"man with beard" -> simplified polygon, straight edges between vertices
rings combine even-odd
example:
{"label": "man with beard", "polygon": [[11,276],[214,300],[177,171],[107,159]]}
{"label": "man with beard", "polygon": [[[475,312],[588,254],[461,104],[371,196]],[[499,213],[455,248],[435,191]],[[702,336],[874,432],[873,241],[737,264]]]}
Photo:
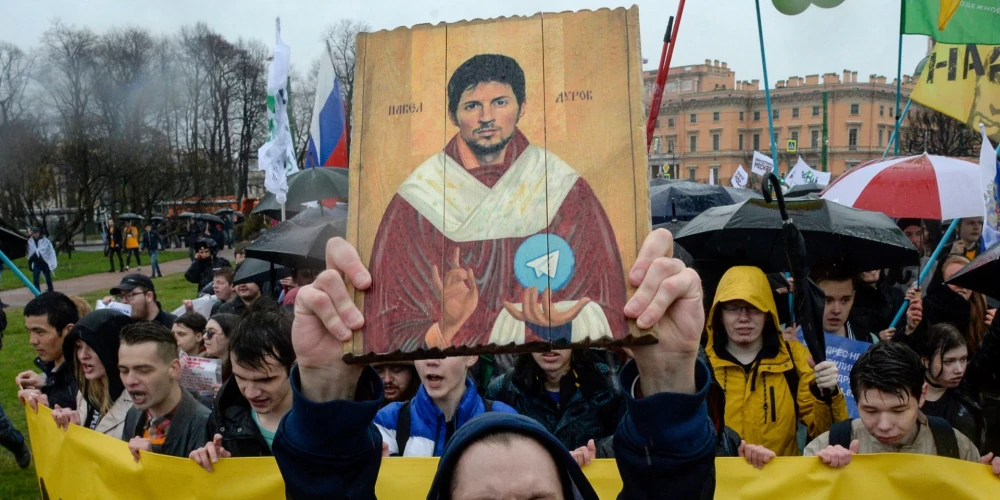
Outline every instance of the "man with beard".
{"label": "man with beard", "polygon": [[627,336],[628,329],[622,312],[626,297],[622,263],[611,224],[591,186],[572,167],[551,152],[532,144],[516,125],[527,111],[524,71],[512,57],[482,53],[467,60],[454,71],[447,85],[449,119],[460,129],[443,150],[423,163],[402,183],[386,209],[376,234],[370,260],[373,277],[381,286],[366,297],[363,313],[372,321],[367,325],[365,347],[375,353],[494,344],[500,345],[595,340]]}
{"label": "man with beard", "polygon": [[127,412],[122,439],[129,442],[129,448],[138,463],[141,451],[151,452],[180,457],[186,457],[203,442],[204,431],[210,411],[195,400],[193,396],[179,385],[181,367],[178,355],[178,346],[172,331],[156,323],[143,321],[122,328],[118,367],[120,377],[135,406]]}
{"label": "man with beard", "polygon": [[229,352],[233,375],[220,390],[206,430],[206,444],[190,453],[189,457],[211,473],[218,458],[272,456],[271,447],[280,421],[292,407],[292,390],[288,376],[296,360],[291,338],[291,320],[283,313],[273,310],[253,311],[237,325],[229,340]]}
{"label": "man with beard", "polygon": [[228,302],[219,307],[218,312],[238,315],[242,315],[249,307],[262,298],[261,287],[262,283],[256,282],[242,283],[235,287],[236,296]]}
{"label": "man with beard", "polygon": [[420,385],[419,376],[412,361],[376,363],[372,365],[376,370],[384,385],[385,393],[384,406],[394,402],[405,402],[412,399]]}
{"label": "man with beard", "polygon": [[110,290],[111,295],[103,299],[104,304],[109,304],[116,298],[120,302],[131,306],[131,317],[138,321],[152,321],[160,324],[168,329],[172,328],[176,316],[162,311],[156,296],[154,284],[150,278],[141,274],[136,273],[126,275],[117,287]]}

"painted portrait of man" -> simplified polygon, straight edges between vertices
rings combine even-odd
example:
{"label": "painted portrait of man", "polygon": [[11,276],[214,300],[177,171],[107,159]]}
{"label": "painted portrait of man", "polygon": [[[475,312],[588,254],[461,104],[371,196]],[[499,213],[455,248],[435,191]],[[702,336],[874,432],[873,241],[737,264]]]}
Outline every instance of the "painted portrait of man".
{"label": "painted portrait of man", "polygon": [[531,108],[525,90],[525,74],[516,60],[506,55],[482,54],[471,57],[455,69],[447,82],[447,115],[458,130],[441,152],[426,160],[400,185],[379,223],[370,260],[373,283],[364,298],[366,349],[384,352],[467,346],[581,342],[620,339],[629,333],[622,311],[627,297],[622,261],[609,218],[588,182],[556,154],[530,142],[517,123]]}

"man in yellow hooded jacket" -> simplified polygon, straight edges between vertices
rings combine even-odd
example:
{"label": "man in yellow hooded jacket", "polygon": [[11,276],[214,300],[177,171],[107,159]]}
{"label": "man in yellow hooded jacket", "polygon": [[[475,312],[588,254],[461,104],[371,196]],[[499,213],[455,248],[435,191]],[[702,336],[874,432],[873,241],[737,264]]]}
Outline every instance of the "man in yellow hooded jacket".
{"label": "man in yellow hooded jacket", "polygon": [[706,349],[716,378],[726,395],[725,422],[749,444],[763,446],[780,456],[796,456],[801,454],[796,441],[797,424],[800,420],[807,428],[810,439],[828,431],[833,423],[849,418],[844,397],[837,387],[838,370],[834,362],[824,361],[810,368],[811,360],[807,348],[798,342],[786,342],[782,337],[777,310],[766,275],[757,267],[738,266],[728,270],[721,279],[706,322],[708,339]]}

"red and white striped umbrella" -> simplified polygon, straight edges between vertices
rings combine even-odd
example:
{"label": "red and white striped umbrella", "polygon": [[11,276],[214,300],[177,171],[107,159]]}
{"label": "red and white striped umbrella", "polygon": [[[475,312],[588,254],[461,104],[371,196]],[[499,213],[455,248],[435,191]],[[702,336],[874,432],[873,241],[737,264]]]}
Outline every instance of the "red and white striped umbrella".
{"label": "red and white striped umbrella", "polygon": [[850,170],[830,184],[821,194],[821,198],[860,209],[882,212],[893,218],[915,218],[941,220],[984,215],[984,205],[980,180],[979,165],[962,159],[924,154],[918,156],[885,158],[871,161]]}

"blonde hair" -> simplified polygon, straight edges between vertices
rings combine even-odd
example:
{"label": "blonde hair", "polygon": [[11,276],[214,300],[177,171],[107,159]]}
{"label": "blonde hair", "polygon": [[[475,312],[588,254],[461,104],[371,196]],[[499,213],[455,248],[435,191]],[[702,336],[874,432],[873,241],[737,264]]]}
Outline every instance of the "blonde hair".
{"label": "blonde hair", "polygon": [[92,309],[86,301],[86,300],[81,297],[77,296],[69,296],[70,299],[74,304],[78,312],[80,318],[81,318],[92,311]]}
{"label": "blonde hair", "polygon": [[[88,405],[95,405],[101,418],[110,411],[113,403],[110,398],[110,392],[108,375],[105,368],[105,373],[99,381],[92,381],[87,379],[79,362],[74,362],[74,373],[82,394]],[[78,339],[78,343],[83,341]],[[77,345],[76,349],[81,348]]]}

